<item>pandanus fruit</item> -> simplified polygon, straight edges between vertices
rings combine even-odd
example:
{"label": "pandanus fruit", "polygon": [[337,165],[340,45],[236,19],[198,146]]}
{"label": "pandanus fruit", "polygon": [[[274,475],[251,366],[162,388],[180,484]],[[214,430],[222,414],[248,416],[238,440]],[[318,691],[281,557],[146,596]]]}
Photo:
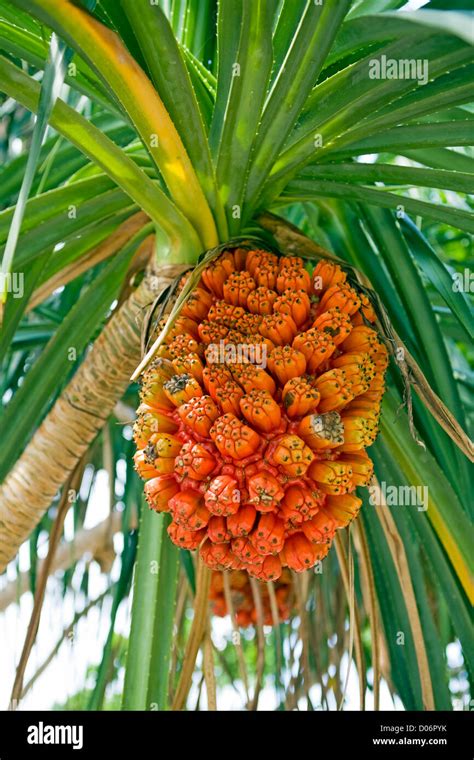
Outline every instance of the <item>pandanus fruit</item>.
{"label": "pandanus fruit", "polygon": [[[237,248],[220,254],[203,271],[200,280],[155,358],[142,377],[138,418],[134,429],[136,470],[146,481],[145,490],[149,506],[159,512],[169,511],[172,519],[168,532],[172,542],[183,548],[199,551],[204,562],[215,570],[211,595],[219,614],[225,614],[226,604],[219,586],[220,570],[230,571],[244,601],[237,609],[240,621],[252,622],[255,611],[247,596],[249,574],[264,582],[286,578],[289,571],[303,572],[325,558],[337,530],[345,528],[357,515],[362,502],[354,490],[369,483],[374,469],[365,449],[375,441],[388,361],[386,348],[371,324],[375,316],[367,297],[359,293],[338,263],[321,260],[312,272],[298,256],[283,257],[260,249]],[[280,611],[282,619],[289,607],[284,599]]]}

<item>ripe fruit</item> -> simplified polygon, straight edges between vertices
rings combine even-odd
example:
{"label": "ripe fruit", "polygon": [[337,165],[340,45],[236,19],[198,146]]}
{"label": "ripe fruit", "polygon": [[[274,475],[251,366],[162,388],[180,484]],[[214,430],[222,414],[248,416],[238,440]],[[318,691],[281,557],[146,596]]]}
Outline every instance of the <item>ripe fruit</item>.
{"label": "ripe fruit", "polygon": [[[260,583],[260,593],[263,610],[263,621],[264,625],[270,626],[288,619],[294,606],[294,592],[292,578],[289,570],[278,570],[281,574],[274,584],[275,597],[278,619],[274,619],[269,592],[265,583]],[[257,622],[257,612],[253,592],[247,573],[242,571],[229,572],[230,598],[233,612],[238,627],[247,627]],[[216,571],[212,574],[209,598],[213,614],[222,617],[229,614],[225,592],[223,572]],[[271,556],[266,569],[268,577],[261,579],[266,581],[273,580],[272,568],[278,565],[279,560]]]}
{"label": "ripe fruit", "polygon": [[[180,547],[199,551],[205,564],[217,571],[229,570],[243,602],[235,605],[242,624],[250,624],[255,613],[251,595],[247,597],[248,574],[266,582],[287,578],[287,568],[301,573],[326,556],[336,531],[345,527],[357,516],[361,503],[354,490],[369,483],[374,468],[364,449],[375,441],[388,359],[386,348],[369,322],[375,319],[370,303],[351,286],[344,271],[334,262],[320,261],[311,275],[299,257],[279,257],[267,251],[238,249],[223,253],[208,265],[155,359],[142,377],[140,412],[133,432],[138,449],[135,459],[136,470],[147,482],[145,489],[150,506],[157,511],[168,510],[173,518],[168,530],[171,540]],[[225,614],[226,607],[215,572],[211,597],[218,614]]]}

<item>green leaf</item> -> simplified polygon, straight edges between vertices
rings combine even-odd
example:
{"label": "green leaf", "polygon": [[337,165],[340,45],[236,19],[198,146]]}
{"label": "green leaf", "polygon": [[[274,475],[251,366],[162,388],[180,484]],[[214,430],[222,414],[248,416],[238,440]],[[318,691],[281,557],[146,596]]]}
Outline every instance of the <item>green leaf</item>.
{"label": "green leaf", "polygon": [[419,266],[456,317],[466,333],[468,340],[473,338],[474,333],[473,326],[473,316],[468,299],[462,290],[454,291],[453,277],[416,225],[406,216],[401,222],[401,228],[413,255]]}
{"label": "green leaf", "polygon": [[26,205],[31,188],[41,148],[46,132],[50,115],[63,83],[65,72],[69,57],[66,46],[54,34],[51,38],[49,58],[45,70],[38,103],[37,119],[33,131],[27,162],[19,195],[14,211],[2,260],[0,290],[0,321],[1,319],[1,304],[7,300],[8,288],[7,279],[13,267],[14,258]]}
{"label": "green leaf", "polygon": [[199,104],[199,108],[205,125],[206,135],[208,135],[212,118],[215,98],[215,87],[216,83],[212,74],[191,53],[182,47],[182,52],[185,58],[192,85],[196,95]]}
{"label": "green leaf", "polygon": [[[29,299],[35,289],[69,264],[79,259],[83,254],[88,252],[112,233],[127,218],[131,215],[133,209],[129,209],[120,214],[115,213],[110,216],[105,215],[104,220],[97,223],[93,222],[79,228],[76,233],[61,241],[65,245],[58,251],[52,250],[52,245],[43,246],[44,240],[39,241],[42,248],[24,267],[22,274],[24,275],[24,292],[22,298],[12,298],[7,301],[2,328],[0,335],[0,362],[5,355],[15,332],[14,348],[18,343],[16,329],[29,304]],[[27,251],[22,249],[22,257]],[[21,238],[22,244],[25,239]]]}
{"label": "green leaf", "polygon": [[[213,105],[216,96],[217,80],[213,73],[196,57],[186,48],[182,46],[181,51],[185,57],[188,69],[194,69],[198,75],[208,95],[211,96]],[[202,107],[201,98],[198,96],[198,102],[201,109]],[[193,77],[193,83],[195,88],[196,79]]]}
{"label": "green leaf", "polygon": [[390,193],[384,190],[364,187],[356,187],[352,185],[328,181],[304,180],[293,180],[288,185],[281,197],[286,203],[312,200],[318,197],[330,197],[356,201],[375,206],[410,213],[428,219],[444,222],[458,228],[474,233],[474,214],[463,210],[444,205],[420,201],[407,196]]}
{"label": "green leaf", "polygon": [[470,10],[474,10],[474,0],[429,0],[429,9],[454,10],[466,11]]}
{"label": "green leaf", "polygon": [[[370,138],[372,122],[377,118],[377,112],[395,103],[395,112],[387,118],[398,126],[396,106],[399,98],[413,91],[417,91],[419,100],[424,97],[415,79],[372,79],[369,74],[374,55],[373,51],[360,61],[343,69],[316,86],[307,100],[304,110],[282,153],[275,162],[269,182],[281,188],[295,172],[299,168],[310,160],[343,155],[345,151],[351,157],[358,151],[353,148],[361,143],[364,147],[363,153],[377,152],[377,148],[364,150],[372,141],[383,140],[388,132],[391,139],[395,130],[387,130],[379,136],[379,129]],[[434,78],[472,61],[472,50],[455,38],[434,36],[418,42],[417,55],[428,60],[430,77]],[[376,52],[378,56],[384,55],[388,58],[403,58],[409,55],[413,45],[412,39],[396,41]],[[412,132],[401,136],[405,141],[412,138]],[[466,127],[462,139],[471,131]],[[419,140],[427,135],[423,133],[417,136]],[[449,138],[459,138],[457,132]],[[443,145],[451,143],[445,138]],[[266,197],[272,196],[267,189]],[[344,147],[351,144],[350,150]],[[369,113],[370,120],[365,122]]]}
{"label": "green leaf", "polygon": [[[470,145],[472,141],[472,121],[468,119],[464,122],[445,122],[426,124],[400,126],[342,146],[342,141],[335,143],[333,149],[326,151],[333,161],[333,156],[357,155],[382,152],[383,151],[399,153],[409,149],[420,149],[436,147],[450,147]],[[351,137],[348,132],[347,141]]]}
{"label": "green leaf", "polygon": [[412,44],[437,33],[421,24],[410,20],[411,13],[406,12],[393,14],[389,24],[384,13],[351,18],[350,12],[339,30],[333,45],[326,59],[325,66],[327,68],[339,65],[342,59],[359,59],[370,50],[377,51],[380,46],[392,40],[411,38]]}
{"label": "green leaf", "polygon": [[420,353],[424,358],[423,370],[435,389],[462,425],[464,425],[464,417],[453,377],[449,359],[435,316],[419,274],[393,216],[390,212],[369,208],[364,209],[364,214],[379,251],[383,254],[387,266],[405,308],[405,312],[410,315],[414,330],[421,348]]}
{"label": "green leaf", "polygon": [[26,444],[33,430],[38,426],[48,405],[66,379],[71,370],[71,363],[68,352],[72,345],[79,357],[106,316],[112,302],[122,284],[125,273],[138,244],[151,232],[149,227],[140,231],[111,262],[107,264],[73,307],[39,357],[27,373],[22,384],[4,411],[2,421],[11,433],[3,445],[0,478],[3,479],[16,460]]}
{"label": "green leaf", "polygon": [[[92,197],[102,195],[114,187],[114,183],[106,176],[83,180],[61,187],[46,192],[29,199],[25,204],[24,219],[22,226],[23,232],[35,230],[46,221],[61,214],[65,217],[70,207],[80,207]],[[5,243],[15,213],[15,208],[10,208],[0,212],[0,242]]]}
{"label": "green leaf", "polygon": [[[435,10],[425,9],[426,10],[413,11],[406,15],[408,20],[414,23],[420,24],[450,33],[472,45],[472,17],[470,13],[452,12],[439,12]],[[390,20],[395,14],[388,13],[384,15]]]}
{"label": "green leaf", "polygon": [[181,42],[183,42],[188,4],[188,0],[171,0],[171,5],[170,22],[177,38]]}
{"label": "green leaf", "polygon": [[[156,709],[163,710],[167,708],[168,694],[168,688],[170,677],[170,661],[173,641],[174,615],[179,567],[179,550],[171,541],[165,531],[161,550],[158,585],[154,621],[153,639],[151,649],[147,703],[148,709]],[[164,532],[171,521],[170,515],[165,515],[163,523]]]}
{"label": "green leaf", "polygon": [[[271,20],[268,0],[246,0],[242,4],[241,32],[239,45],[233,65],[236,73],[231,80],[225,112],[225,119],[216,156],[216,174],[222,200],[226,208],[229,227],[231,234],[236,234],[240,227],[240,215],[236,218],[233,211],[236,207],[243,208],[246,179],[250,166],[249,162],[255,135],[259,124],[272,62],[272,51],[270,30]],[[221,0],[222,25],[226,25],[231,22],[233,14],[233,0]]]}
{"label": "green leaf", "polygon": [[348,17],[350,19],[364,15],[380,13],[390,10],[396,9],[404,5],[405,5],[405,0],[355,0],[355,1]]}
{"label": "green leaf", "polygon": [[391,391],[385,394],[381,424],[382,435],[392,450],[392,456],[396,451],[396,461],[410,484],[417,486],[428,486],[428,509],[426,513],[447,553],[462,585],[466,593],[472,595],[472,578],[473,560],[470,548],[470,538],[472,531],[471,521],[461,505],[448,479],[429,452],[422,449],[411,436],[405,420],[397,412],[398,407],[395,396]]}
{"label": "green leaf", "polygon": [[215,163],[221,141],[225,122],[226,109],[233,76],[233,65],[237,58],[241,32],[243,8],[242,3],[235,3],[226,0],[218,3],[218,33],[217,37],[218,43],[217,52],[218,56],[216,92],[214,109],[209,136],[209,143],[212,157]]}
{"label": "green leaf", "polygon": [[[44,70],[48,60],[48,52],[51,34],[31,16],[5,2],[5,0],[0,0],[0,49],[27,62],[39,70]],[[65,81],[70,87],[80,93],[103,105],[118,114],[119,110],[99,80],[85,62],[78,58],[74,63],[75,67],[74,73],[70,75],[66,72]]]}
{"label": "green leaf", "polygon": [[[92,125],[89,121],[72,110],[62,101],[58,100],[52,112],[50,124],[94,161],[144,210],[169,237],[173,244],[186,249],[184,253],[185,260],[189,260],[190,252],[200,253],[201,245],[194,230],[188,221],[155,183],[150,180],[122,150]],[[36,112],[39,86],[19,69],[0,57],[0,87],[32,112]]]}
{"label": "green leaf", "polygon": [[293,128],[300,112],[322,68],[325,58],[340,25],[350,6],[350,0],[326,0],[323,6],[312,4],[308,4],[296,34],[271,89],[266,103],[254,149],[254,153],[247,183],[245,219],[250,217],[260,203],[260,193],[282,146]]}
{"label": "green leaf", "polygon": [[[420,277],[403,238],[391,214],[368,206],[363,213],[377,247],[382,252],[393,281],[416,333],[422,359],[421,368],[429,382],[454,415],[462,427],[466,430],[466,420],[443,337]],[[432,439],[434,444],[445,440],[451,455],[440,459],[456,486],[457,493],[462,495],[464,501],[469,491],[469,467],[466,459],[456,446],[439,430],[439,435]]]}
{"label": "green leaf", "polygon": [[447,665],[444,647],[435,623],[428,599],[428,590],[423,567],[416,540],[416,535],[409,529],[407,517],[404,513],[395,509],[392,514],[403,543],[406,554],[418,609],[429,666],[431,679],[434,686],[433,691],[435,706],[437,710],[451,710],[452,708],[447,676]]}
{"label": "green leaf", "polygon": [[204,249],[217,245],[216,228],[212,214],[180,136],[157,91],[116,34],[71,2],[67,0],[58,5],[55,0],[13,0],[15,5],[26,6],[34,14],[51,27],[87,61],[128,115],[161,174],[178,209],[195,229]]}
{"label": "green leaf", "polygon": [[16,265],[19,271],[23,271],[37,256],[51,253],[54,246],[63,242],[75,233],[115,214],[129,208],[129,198],[121,190],[115,189],[108,192],[101,194],[96,197],[92,196],[81,206],[79,215],[69,214],[67,210],[59,212],[54,216],[44,221],[41,226],[41,237],[37,233],[37,228],[33,227],[21,236],[21,248],[18,253]]}
{"label": "green leaf", "polygon": [[196,585],[195,570],[191,554],[189,550],[180,549],[180,560],[184,568],[190,586],[193,594],[195,593],[196,589]]}
{"label": "green leaf", "polygon": [[474,674],[474,659],[472,645],[472,632],[471,605],[463,593],[452,567],[445,554],[436,535],[435,530],[423,514],[411,512],[407,515],[413,525],[427,563],[426,572],[433,581],[441,594],[445,597],[449,610],[451,621],[462,646],[464,658],[471,674]]}
{"label": "green leaf", "polygon": [[413,187],[418,186],[430,188],[441,188],[462,193],[474,193],[474,174],[456,171],[426,169],[391,164],[354,162],[350,163],[316,164],[304,168],[298,175],[296,179],[324,179],[365,184],[380,182],[387,184],[404,185]]}
{"label": "green leaf", "polygon": [[[365,503],[358,518],[362,520],[367,536],[377,595],[391,666],[391,676],[406,710],[422,710],[421,688],[411,626],[397,572],[378,517],[374,508],[364,499]],[[399,644],[400,632],[404,633],[404,647]]]}
{"label": "green leaf", "polygon": [[379,132],[395,126],[426,117],[433,118],[433,114],[441,112],[446,114],[445,121],[455,118],[473,121],[473,117],[470,112],[460,108],[456,110],[453,106],[468,104],[472,101],[474,94],[473,78],[474,66],[467,65],[438,77],[433,80],[380,109],[374,117],[366,118],[357,129],[361,138],[371,135],[375,135]]}
{"label": "green leaf", "polygon": [[[43,192],[57,187],[70,179],[73,174],[88,162],[87,157],[74,146],[58,135],[55,135],[44,143],[39,157],[37,174],[32,186],[32,194],[37,194],[41,182]],[[2,206],[12,205],[15,201],[20,187],[26,164],[27,157],[24,153],[0,168],[0,202]],[[105,114],[91,117],[90,121],[102,131],[106,133],[113,142],[123,147],[127,145],[135,134],[128,125],[120,124],[115,117]],[[49,167],[48,176],[44,179],[45,167],[46,163],[54,147],[58,142],[60,146],[55,153],[53,165]]]}
{"label": "green leaf", "polygon": [[14,344],[18,346],[21,350],[30,350],[30,347],[34,347],[38,345],[44,345],[51,338],[56,327],[56,323],[52,322],[39,322],[34,324],[28,324],[23,326],[18,329],[15,335]]}
{"label": "green leaf", "polygon": [[162,543],[167,540],[164,514],[155,514],[143,500],[141,511],[137,555],[134,576],[131,626],[125,674],[122,709],[127,710],[145,710],[150,708],[147,700],[149,671],[151,661],[155,611],[156,607],[159,576],[158,572]]}
{"label": "green leaf", "polygon": [[283,0],[280,7],[273,36],[273,57],[274,61],[271,79],[272,84],[279,72],[282,66],[300,22],[303,17],[308,0]]}
{"label": "green leaf", "polygon": [[166,17],[158,6],[152,5],[146,0],[121,0],[121,6],[133,29],[150,72],[152,80],[183,142],[211,208],[215,210],[219,225],[221,241],[226,239],[227,231],[223,210],[219,202],[214,173],[206,132],[199,106],[183,56]]}
{"label": "green leaf", "polygon": [[41,284],[70,264],[78,260],[109,237],[118,227],[122,223],[132,215],[134,209],[128,208],[120,213],[115,213],[97,221],[89,224],[70,236],[63,239],[64,246],[59,250],[53,251],[38,281]]}
{"label": "green leaf", "polygon": [[[389,509],[401,537],[408,562],[419,614],[432,682],[436,687],[433,691],[436,709],[452,709],[447,681],[447,666],[445,652],[446,643],[442,641],[434,619],[428,599],[431,588],[423,567],[425,560],[421,553],[417,540],[417,534],[412,524],[412,520],[422,520],[426,523],[426,515],[414,504],[400,502],[392,507],[377,505],[377,509]],[[371,451],[379,481],[384,483],[387,489],[393,488],[404,489],[398,493],[403,493],[415,487],[405,477],[397,466],[396,451],[390,448],[387,440],[381,435]],[[425,486],[429,489],[429,480]]]}
{"label": "green leaf", "polygon": [[45,256],[39,257],[23,272],[12,272],[13,279],[18,275],[23,276],[22,297],[16,297],[12,292],[12,297],[8,299],[6,303],[3,317],[2,328],[0,332],[0,363],[2,362],[9,348],[16,329],[23,315],[30,296],[40,280],[43,273],[47,265],[50,254],[46,254]]}
{"label": "green leaf", "polygon": [[187,8],[186,23],[183,36],[183,43],[192,54],[206,65],[211,66],[215,55],[216,36],[214,31],[216,27],[217,5],[216,0],[199,0],[199,2],[189,3]]}
{"label": "green leaf", "polygon": [[[429,567],[425,568],[424,577],[434,580],[439,591],[445,598],[452,614],[453,623],[469,662],[470,618],[469,603],[459,587],[452,566],[441,548],[427,517],[426,513],[413,506],[396,506],[390,511],[403,538],[408,557],[423,625],[430,664],[437,669],[432,681],[437,685],[434,699],[446,701],[443,695],[444,667],[445,667],[442,642],[433,640],[436,636],[430,616],[430,609],[426,609],[427,589],[422,587],[422,571],[421,562],[429,561]],[[388,439],[382,434],[370,450],[380,479],[402,488],[414,486],[398,463],[398,449],[391,447]],[[430,490],[432,481],[427,479],[425,485]],[[450,706],[440,707],[437,703],[437,709],[450,709]],[[474,663],[471,656],[471,668]],[[438,475],[443,475],[438,468]]]}
{"label": "green leaf", "polygon": [[404,156],[424,165],[436,168],[461,172],[474,173],[474,159],[459,151],[450,150],[445,148],[435,148],[433,149],[409,150],[403,149],[400,153]]}
{"label": "green leaf", "polygon": [[137,540],[135,531],[124,536],[124,548],[122,552],[120,574],[119,578],[115,586],[113,595],[112,606],[110,613],[110,623],[109,632],[104,647],[101,661],[98,670],[95,685],[88,701],[87,709],[90,711],[99,711],[102,707],[111,664],[113,637],[117,613],[120,604],[127,594],[132,575],[136,552],[136,546]]}
{"label": "green leaf", "polygon": [[138,42],[135,28],[130,22],[120,0],[99,0],[98,5],[111,28],[115,29],[141,68],[149,75],[149,71]]}

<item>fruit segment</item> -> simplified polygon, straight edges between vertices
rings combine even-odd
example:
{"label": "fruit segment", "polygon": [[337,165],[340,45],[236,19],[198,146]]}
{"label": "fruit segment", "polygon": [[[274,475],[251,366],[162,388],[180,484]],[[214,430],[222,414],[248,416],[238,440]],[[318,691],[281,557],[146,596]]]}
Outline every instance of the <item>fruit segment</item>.
{"label": "fruit segment", "polygon": [[[249,594],[249,574],[263,583],[274,582],[281,620],[290,610],[289,571],[304,572],[326,557],[337,530],[344,529],[358,514],[362,503],[355,489],[369,485],[374,467],[365,450],[376,438],[388,358],[386,349],[372,325],[374,314],[369,300],[349,283],[346,273],[334,261],[319,261],[311,275],[307,264],[296,256],[281,256],[259,249],[238,248],[221,253],[206,268],[151,365],[142,376],[138,414],[133,433],[137,451],[134,459],[137,472],[146,481],[145,492],[149,507],[158,512],[168,511],[172,518],[168,531],[171,540],[182,548],[199,551],[204,563],[214,570],[211,595],[216,614],[227,614],[220,570],[229,571],[235,614],[244,626],[255,620],[255,610]],[[270,613],[263,595],[266,620]]]}
{"label": "fruit segment", "polygon": [[[220,617],[224,617],[232,611],[238,626],[245,628],[257,622],[257,611],[253,592],[247,572],[235,571],[229,573],[229,582],[231,610],[228,609],[225,591],[223,572],[215,571],[212,575],[210,592],[209,597],[213,614]],[[275,625],[288,619],[295,604],[295,595],[291,573],[287,570],[281,571],[281,565],[278,557],[270,556],[263,562],[260,576],[262,581],[272,581],[278,578],[274,585],[276,608],[276,620],[269,593],[265,583],[260,583],[259,588],[263,613],[263,623],[267,626]]]}

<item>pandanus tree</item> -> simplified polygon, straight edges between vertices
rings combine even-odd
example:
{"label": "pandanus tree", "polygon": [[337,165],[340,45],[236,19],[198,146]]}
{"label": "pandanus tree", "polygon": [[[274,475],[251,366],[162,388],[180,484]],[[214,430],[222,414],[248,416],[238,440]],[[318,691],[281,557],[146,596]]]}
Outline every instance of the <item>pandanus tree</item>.
{"label": "pandanus tree", "polygon": [[[202,672],[210,708],[215,706],[215,665],[233,682],[238,681],[254,709],[266,675],[273,673],[277,705],[295,707],[306,697],[309,708],[344,700],[340,668],[355,653],[361,706],[372,692],[376,709],[382,677],[407,709],[450,709],[447,645],[457,641],[467,674],[472,674],[468,599],[473,596],[469,553],[468,344],[473,335],[468,297],[452,276],[460,276],[474,224],[469,193],[473,191],[472,139],[473,52],[463,3],[430,2],[420,11],[403,10],[404,0],[0,0],[0,91],[3,92],[5,166],[1,170],[2,332],[0,338],[4,403],[0,486],[0,569],[14,561],[21,544],[29,541],[35,604],[12,696],[18,698],[35,635],[48,573],[79,561],[86,544],[83,472],[109,471],[111,514],[106,524],[123,535],[119,577],[113,585],[110,630],[89,706],[102,706],[119,603],[129,594],[133,572],[133,601],[122,707],[126,709],[184,708],[194,673]],[[208,345],[252,336],[269,351],[269,371],[242,363],[232,370],[212,369]],[[235,635],[228,650],[214,652],[210,618],[230,613]],[[78,551],[59,546],[71,492]],[[144,370],[136,435],[135,467],[145,478],[148,509],[135,468],[130,426],[139,403],[136,381]],[[229,487],[239,461],[247,504],[233,507]],[[46,531],[49,556],[37,567],[38,538]],[[11,157],[11,139],[20,134],[29,149]],[[241,640],[238,626],[254,626],[255,636]],[[94,555],[104,560],[104,544],[91,538]],[[309,474],[313,492],[293,481]],[[258,540],[246,537],[258,514]],[[123,465],[123,482],[115,486],[117,464]],[[186,486],[205,482],[201,495]]]}

